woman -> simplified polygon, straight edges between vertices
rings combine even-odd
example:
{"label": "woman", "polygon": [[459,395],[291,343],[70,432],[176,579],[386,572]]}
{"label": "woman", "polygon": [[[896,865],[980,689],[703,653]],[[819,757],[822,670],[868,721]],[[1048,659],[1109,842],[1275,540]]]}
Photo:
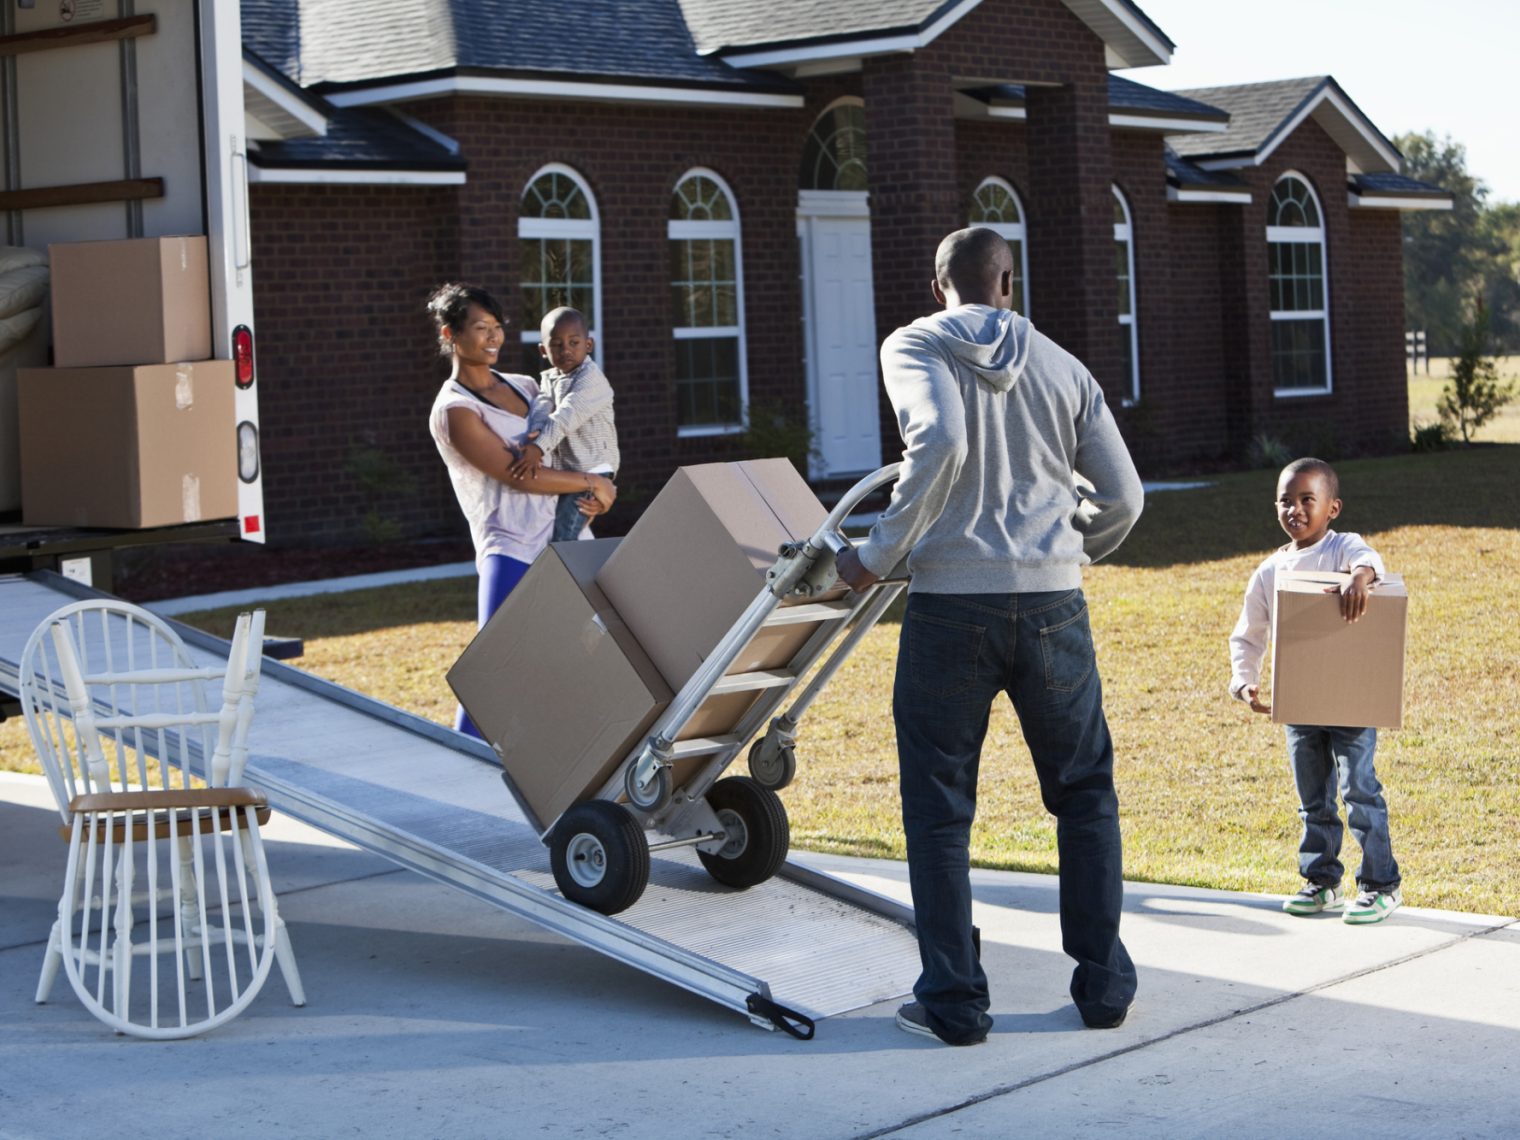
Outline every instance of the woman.
{"label": "woman", "polygon": [[[538,384],[528,376],[503,374],[493,370],[505,340],[501,305],[486,290],[459,284],[439,287],[428,303],[443,355],[452,359],[452,372],[435,399],[429,419],[431,433],[448,470],[461,509],[469,525],[479,574],[478,625],[484,625],[551,539],[557,495],[582,491],[581,511],[589,517],[609,510],[617,494],[613,483],[603,475],[539,468],[536,476],[516,478],[510,472],[526,431],[529,406],[538,393]],[[461,708],[456,716],[456,729],[479,736]]]}

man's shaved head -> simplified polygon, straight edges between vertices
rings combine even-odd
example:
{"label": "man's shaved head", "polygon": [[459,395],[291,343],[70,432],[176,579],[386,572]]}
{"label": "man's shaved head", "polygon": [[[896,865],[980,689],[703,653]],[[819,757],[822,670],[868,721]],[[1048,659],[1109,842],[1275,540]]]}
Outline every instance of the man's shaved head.
{"label": "man's shaved head", "polygon": [[1012,252],[1006,240],[988,227],[970,227],[953,232],[943,239],[938,248],[935,260],[936,279],[942,289],[962,296],[982,294],[997,289],[1000,275],[1013,269]]}

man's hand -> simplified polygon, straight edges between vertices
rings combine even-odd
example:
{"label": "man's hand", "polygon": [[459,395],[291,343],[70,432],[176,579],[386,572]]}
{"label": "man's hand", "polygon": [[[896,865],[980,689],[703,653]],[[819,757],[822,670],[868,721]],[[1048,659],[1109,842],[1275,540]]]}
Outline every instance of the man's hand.
{"label": "man's hand", "polygon": [[1251,685],[1244,688],[1241,692],[1242,697],[1254,712],[1266,714],[1270,714],[1272,710],[1271,704],[1263,704],[1259,698],[1259,686]]}
{"label": "man's hand", "polygon": [[836,569],[839,577],[857,593],[863,592],[878,580],[878,576],[864,567],[855,548],[851,547],[839,553],[836,560]]}
{"label": "man's hand", "polygon": [[543,457],[543,450],[535,443],[526,443],[517,455],[516,460],[509,469],[510,476],[516,479],[530,479],[536,477],[539,468]]}
{"label": "man's hand", "polygon": [[610,479],[598,474],[589,474],[588,479],[590,490],[578,499],[578,507],[582,514],[588,517],[593,517],[608,512],[616,499],[616,486]]}

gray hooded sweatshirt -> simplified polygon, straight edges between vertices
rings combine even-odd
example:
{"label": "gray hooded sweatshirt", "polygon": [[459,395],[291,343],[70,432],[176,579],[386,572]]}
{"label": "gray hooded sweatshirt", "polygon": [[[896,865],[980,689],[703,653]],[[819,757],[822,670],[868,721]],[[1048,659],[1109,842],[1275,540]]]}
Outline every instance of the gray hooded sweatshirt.
{"label": "gray hooded sweatshirt", "polygon": [[905,445],[902,470],[890,503],[858,551],[863,566],[877,576],[888,572],[907,554],[913,593],[1010,593],[1068,590],[1081,586],[1081,567],[1117,549],[1139,516],[1143,503],[1142,484],[1098,384],[1084,366],[1017,313],[967,304],[919,320],[890,334],[880,351],[883,375]]}

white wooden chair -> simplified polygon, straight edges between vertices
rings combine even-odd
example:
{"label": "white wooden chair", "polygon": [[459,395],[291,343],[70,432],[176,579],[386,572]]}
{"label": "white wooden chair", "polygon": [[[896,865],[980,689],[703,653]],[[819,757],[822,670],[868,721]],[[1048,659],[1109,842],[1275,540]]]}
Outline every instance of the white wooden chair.
{"label": "white wooden chair", "polygon": [[[246,740],[260,674],[264,612],[240,615],[226,669],[196,665],[180,637],[161,619],[138,607],[112,599],[68,604],[47,617],[27,642],[20,663],[21,703],[28,729],[57,801],[69,850],[65,880],[35,999],[46,1001],[61,964],[77,996],[94,1015],[120,1033],[156,1038],[188,1037],[224,1024],[250,1005],[277,960],[294,1005],[306,1004],[295,959],[270,883],[259,826],[270,814],[264,795],[240,785],[247,756]],[[206,687],[220,681],[221,707],[209,708]]]}

